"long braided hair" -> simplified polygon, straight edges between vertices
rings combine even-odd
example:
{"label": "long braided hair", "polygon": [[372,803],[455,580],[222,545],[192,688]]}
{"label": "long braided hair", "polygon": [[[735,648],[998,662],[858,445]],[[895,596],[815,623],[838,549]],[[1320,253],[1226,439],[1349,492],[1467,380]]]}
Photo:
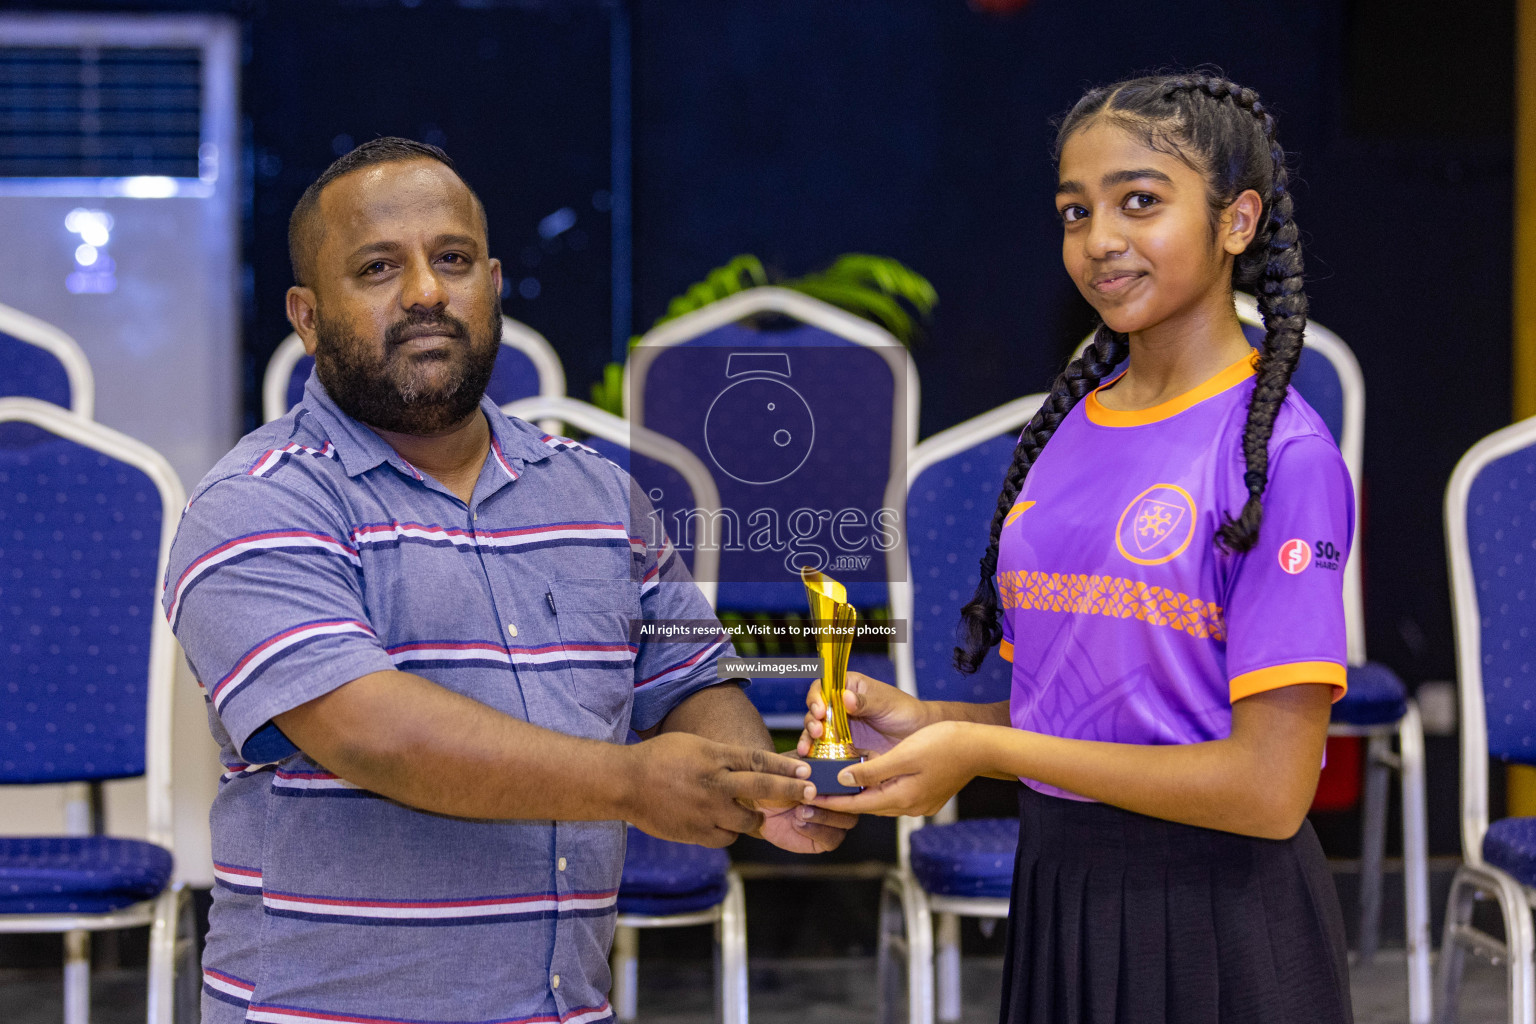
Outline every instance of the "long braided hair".
{"label": "long braided hair", "polygon": [[[1255,92],[1211,73],[1143,77],[1089,90],[1059,123],[1055,157],[1070,136],[1101,116],[1131,133],[1150,148],[1176,155],[1204,174],[1213,218],[1245,190],[1254,189],[1263,199],[1264,216],[1252,243],[1234,261],[1233,286],[1255,287],[1266,333],[1256,364],[1256,379],[1242,438],[1247,498],[1237,516],[1225,515],[1215,541],[1220,549],[1245,553],[1256,543],[1263,516],[1262,498],[1268,479],[1268,442],[1302,350],[1308,305],[1303,288],[1303,261],[1284,156],[1276,137],[1274,120]],[[980,581],[957,626],[956,668],[972,674],[1002,637],[995,580],[1001,529],[1031,466],[1070,410],[1129,354],[1129,338],[1100,324],[1088,349],[1056,378],[1044,403],[1022,432],[997,503],[987,550],[980,562]]]}

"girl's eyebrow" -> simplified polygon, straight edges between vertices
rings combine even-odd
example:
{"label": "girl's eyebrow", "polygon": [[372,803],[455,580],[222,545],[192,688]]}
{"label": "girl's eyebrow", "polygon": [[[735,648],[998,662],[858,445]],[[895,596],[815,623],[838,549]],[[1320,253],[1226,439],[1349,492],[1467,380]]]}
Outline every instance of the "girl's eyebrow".
{"label": "girl's eyebrow", "polygon": [[1166,174],[1158,170],[1150,168],[1134,169],[1109,172],[1102,177],[1101,186],[1106,188],[1116,185],[1141,180],[1149,180],[1171,185],[1173,180]]}
{"label": "girl's eyebrow", "polygon": [[[1134,181],[1149,180],[1169,185],[1173,184],[1172,180],[1167,174],[1152,168],[1140,168],[1110,172],[1101,177],[1101,187],[1107,188]],[[1065,180],[1058,183],[1056,195],[1079,193],[1084,191],[1082,184],[1074,180]]]}

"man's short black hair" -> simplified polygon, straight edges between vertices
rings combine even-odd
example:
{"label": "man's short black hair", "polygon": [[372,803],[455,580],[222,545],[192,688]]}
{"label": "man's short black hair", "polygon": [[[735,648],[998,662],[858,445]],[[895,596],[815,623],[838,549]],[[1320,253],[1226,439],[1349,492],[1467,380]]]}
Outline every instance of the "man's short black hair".
{"label": "man's short black hair", "polygon": [[[306,189],[294,209],[289,222],[289,253],[295,283],[303,287],[310,282],[313,258],[322,237],[321,226],[316,216],[320,196],[326,186],[341,176],[366,167],[389,162],[426,158],[442,163],[464,181],[451,158],[440,147],[399,137],[381,137],[364,142],[336,160]],[[474,189],[464,182],[474,200],[484,230],[485,224],[484,207]]]}

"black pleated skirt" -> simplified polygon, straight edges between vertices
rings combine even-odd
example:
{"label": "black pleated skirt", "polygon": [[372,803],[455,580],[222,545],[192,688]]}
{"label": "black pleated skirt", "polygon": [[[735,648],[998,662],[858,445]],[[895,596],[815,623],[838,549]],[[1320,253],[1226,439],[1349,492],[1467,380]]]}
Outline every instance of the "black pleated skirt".
{"label": "black pleated skirt", "polygon": [[1323,853],[1309,822],[1289,841],[1258,839],[1151,818],[1106,805],[1045,796],[1021,786],[1020,842],[1015,866],[1003,985],[1002,1024],[1348,1024],[1352,1021],[1342,916]]}

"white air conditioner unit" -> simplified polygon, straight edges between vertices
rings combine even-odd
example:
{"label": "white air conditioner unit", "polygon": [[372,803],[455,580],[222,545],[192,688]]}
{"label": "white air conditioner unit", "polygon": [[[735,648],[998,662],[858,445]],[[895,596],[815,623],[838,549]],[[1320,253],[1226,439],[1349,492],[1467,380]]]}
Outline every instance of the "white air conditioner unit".
{"label": "white air conditioner unit", "polygon": [[152,445],[168,457],[189,489],[233,443],[239,421],[239,237],[236,134],[238,30],[229,20],[199,16],[0,15],[0,302],[56,325],[82,343],[97,383],[96,419]]}

